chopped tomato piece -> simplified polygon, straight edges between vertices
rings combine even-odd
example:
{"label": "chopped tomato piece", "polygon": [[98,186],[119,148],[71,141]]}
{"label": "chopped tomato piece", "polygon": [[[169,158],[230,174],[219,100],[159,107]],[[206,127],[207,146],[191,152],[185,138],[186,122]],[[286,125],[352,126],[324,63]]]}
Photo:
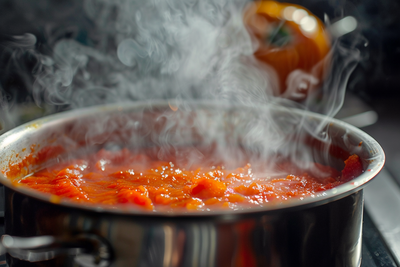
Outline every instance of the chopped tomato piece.
{"label": "chopped tomato piece", "polygon": [[135,190],[122,189],[117,195],[117,197],[120,203],[133,203],[143,207],[151,210],[153,209],[153,205],[151,199],[150,199],[142,193]]}
{"label": "chopped tomato piece", "polygon": [[191,194],[196,197],[204,199],[214,197],[219,197],[223,196],[227,188],[225,184],[221,182],[215,180],[204,178],[196,181],[192,188]]}

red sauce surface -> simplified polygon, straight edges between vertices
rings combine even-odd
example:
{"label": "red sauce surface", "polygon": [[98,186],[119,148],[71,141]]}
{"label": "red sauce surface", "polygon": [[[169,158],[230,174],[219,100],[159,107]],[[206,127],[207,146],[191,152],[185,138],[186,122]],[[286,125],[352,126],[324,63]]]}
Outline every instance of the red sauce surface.
{"label": "red sauce surface", "polygon": [[[95,154],[55,165],[19,180],[18,183],[42,192],[69,199],[76,202],[111,205],[115,206],[128,205],[149,210],[173,210],[181,208],[188,210],[231,209],[264,205],[269,202],[282,202],[289,199],[308,197],[341,184],[361,174],[363,170],[361,162],[357,155],[350,156],[345,162],[345,167],[341,173],[332,168],[315,164],[327,174],[324,178],[314,177],[304,171],[294,174],[289,172],[278,177],[266,177],[259,173],[249,164],[245,164],[237,168],[229,169],[219,165],[212,166],[208,163],[203,165],[193,164],[187,169],[175,163],[173,159],[165,161],[150,157],[144,153],[135,153],[124,149],[119,151],[113,151],[101,150]],[[285,163],[280,166],[285,170],[295,170],[290,163]]]}

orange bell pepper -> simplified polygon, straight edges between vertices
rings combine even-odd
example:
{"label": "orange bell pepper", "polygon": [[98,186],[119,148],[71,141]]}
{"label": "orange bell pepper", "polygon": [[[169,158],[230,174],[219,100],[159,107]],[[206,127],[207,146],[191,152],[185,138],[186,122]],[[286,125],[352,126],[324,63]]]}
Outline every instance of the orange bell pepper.
{"label": "orange bell pepper", "polygon": [[244,12],[244,24],[255,41],[258,42],[258,47],[254,54],[257,59],[268,64],[275,69],[279,82],[279,92],[282,94],[297,81],[289,77],[293,71],[298,70],[308,75],[309,88],[302,88],[309,91],[316,87],[320,83],[323,78],[323,64],[319,64],[327,55],[331,47],[330,37],[326,32],[323,23],[309,11],[303,7],[294,4],[284,3],[273,1],[252,2]]}

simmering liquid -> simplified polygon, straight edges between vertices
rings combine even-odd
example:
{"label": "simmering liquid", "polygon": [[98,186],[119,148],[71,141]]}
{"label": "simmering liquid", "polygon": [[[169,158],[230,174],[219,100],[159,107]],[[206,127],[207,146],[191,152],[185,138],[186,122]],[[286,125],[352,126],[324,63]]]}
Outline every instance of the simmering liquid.
{"label": "simmering liquid", "polygon": [[82,203],[112,205],[116,207],[124,205],[147,210],[174,210],[178,209],[199,210],[234,209],[267,205],[269,202],[278,203],[297,198],[303,199],[332,188],[350,180],[362,173],[362,165],[357,155],[352,155],[346,160],[344,169],[340,172],[333,168],[316,164],[312,165],[323,171],[325,177],[314,177],[304,170],[300,170],[289,162],[280,163],[280,176],[269,176],[259,170],[260,162],[251,163],[244,163],[233,168],[227,167],[221,163],[213,164],[207,159],[200,163],[191,163],[178,161],[173,157],[161,160],[143,152],[132,152],[126,148],[118,151],[101,150],[94,154],[54,165],[22,179],[18,183],[39,191]]}

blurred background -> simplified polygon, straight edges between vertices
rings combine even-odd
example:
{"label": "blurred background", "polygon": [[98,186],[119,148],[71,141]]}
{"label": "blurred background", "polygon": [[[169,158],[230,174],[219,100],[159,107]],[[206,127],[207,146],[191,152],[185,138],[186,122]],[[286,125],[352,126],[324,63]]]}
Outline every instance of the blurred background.
{"label": "blurred background", "polygon": [[[32,92],[32,85],[34,81],[33,75],[38,58],[34,54],[39,53],[51,55],[55,43],[60,39],[69,38],[89,46],[98,40],[99,30],[92,18],[88,17],[84,9],[84,1],[74,0],[39,0],[35,1],[21,0],[0,0],[0,84],[2,91],[1,102],[11,108],[15,105],[29,106],[27,113],[17,109],[15,116],[22,116],[22,122],[55,110],[61,110],[66,107],[59,105],[37,109],[27,103],[33,103]],[[300,0],[289,1],[306,7],[323,21],[325,16],[332,18],[343,16],[354,16],[358,22],[358,29],[364,39],[357,42],[357,47],[361,52],[361,60],[352,75],[347,86],[347,91],[379,114],[379,123],[391,132],[396,128],[394,117],[399,114],[397,101],[400,97],[399,89],[400,81],[400,38],[399,34],[400,30],[400,2],[393,0],[384,1],[360,0],[342,1],[324,0]],[[400,147],[395,139],[377,137],[390,155],[392,149],[397,151]],[[31,37],[20,37],[27,33],[33,34],[37,40],[30,40]],[[368,129],[373,134],[380,134],[373,129]],[[12,36],[19,36],[15,40]],[[350,106],[355,105],[353,101]],[[347,115],[338,114],[343,117]],[[15,121],[15,118],[8,118]]]}
{"label": "blurred background", "polygon": [[[373,136],[383,147],[387,156],[387,161],[385,175],[389,175],[396,185],[400,185],[400,63],[400,2],[396,0],[375,1],[371,0],[299,0],[292,3],[304,6],[322,20],[326,17],[332,18],[352,16],[358,21],[357,31],[359,38],[355,44],[361,55],[361,60],[350,77],[344,105],[337,117],[354,124]],[[33,88],[39,58],[36,54],[50,55],[57,41],[67,38],[88,46],[98,45],[100,32],[105,29],[98,29],[93,19],[86,14],[83,0],[0,0],[0,105],[3,111],[2,131],[32,119],[69,108],[65,103],[50,105],[45,101],[39,106],[33,101],[46,96],[35,95]],[[363,266],[396,266],[389,253],[380,251],[386,258],[363,262]],[[378,249],[383,249],[394,245],[378,242],[381,234],[365,233],[381,245]],[[353,35],[343,36],[344,42],[354,43]],[[366,250],[365,258],[372,257],[374,248],[370,248],[371,253]],[[375,228],[367,218],[366,228]],[[386,260],[386,265],[377,265]]]}

